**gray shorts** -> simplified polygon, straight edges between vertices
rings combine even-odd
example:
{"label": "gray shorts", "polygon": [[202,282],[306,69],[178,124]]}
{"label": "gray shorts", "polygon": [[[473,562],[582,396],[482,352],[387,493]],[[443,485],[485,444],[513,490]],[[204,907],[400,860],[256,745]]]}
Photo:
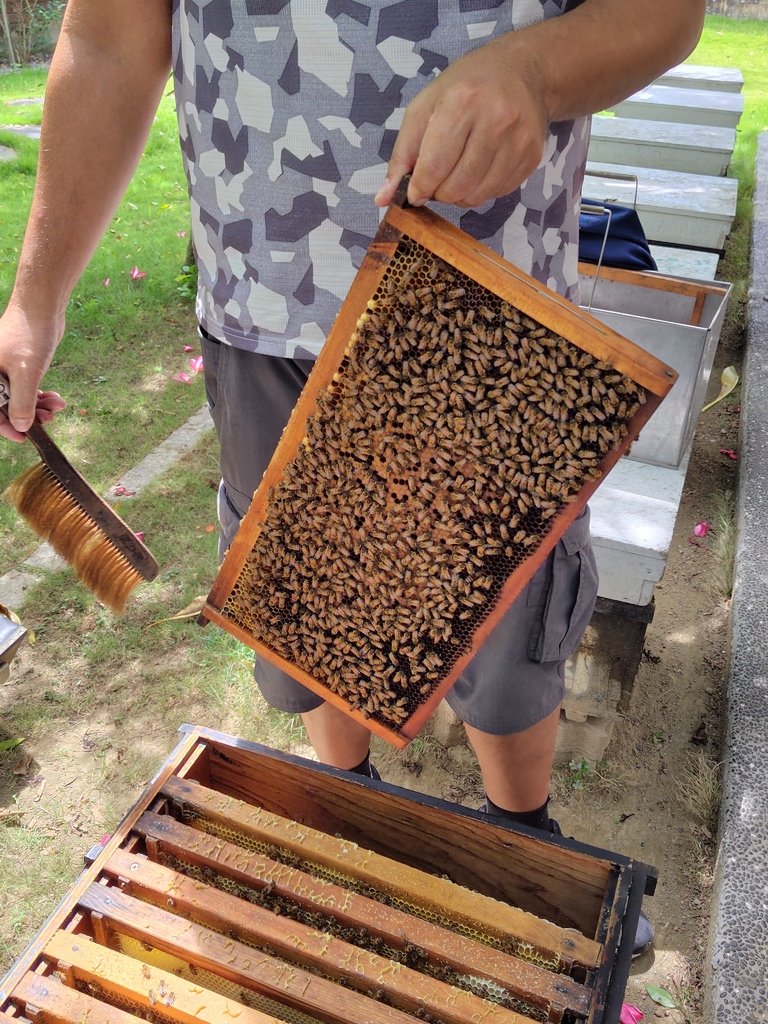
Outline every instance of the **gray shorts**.
{"label": "gray shorts", "polygon": [[[445,699],[461,720],[482,731],[499,735],[519,732],[539,722],[561,704],[564,694],[564,662],[577,648],[591,616],[597,593],[597,572],[589,534],[588,508],[566,533],[532,581],[506,613]],[[207,397],[221,445],[221,480],[218,503],[221,557],[230,545],[313,364],[309,361],[286,359],[246,352],[220,343],[203,334],[202,343]],[[253,674],[268,704],[291,713],[311,711],[324,703],[321,698],[257,654]]]}

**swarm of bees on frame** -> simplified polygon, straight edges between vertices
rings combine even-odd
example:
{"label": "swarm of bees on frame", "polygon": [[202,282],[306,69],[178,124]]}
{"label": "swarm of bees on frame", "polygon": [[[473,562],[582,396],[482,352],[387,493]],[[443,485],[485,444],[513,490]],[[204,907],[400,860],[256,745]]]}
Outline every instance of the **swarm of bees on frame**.
{"label": "swarm of bees on frame", "polygon": [[224,615],[362,713],[399,729],[448,673],[494,605],[507,578],[535,551],[559,510],[577,498],[584,483],[600,476],[600,461],[626,437],[629,422],[647,398],[644,389],[628,377],[538,323],[407,237],[403,237],[380,285],[360,319],[332,382],[320,393],[300,449],[271,493],[264,523],[223,610]]}

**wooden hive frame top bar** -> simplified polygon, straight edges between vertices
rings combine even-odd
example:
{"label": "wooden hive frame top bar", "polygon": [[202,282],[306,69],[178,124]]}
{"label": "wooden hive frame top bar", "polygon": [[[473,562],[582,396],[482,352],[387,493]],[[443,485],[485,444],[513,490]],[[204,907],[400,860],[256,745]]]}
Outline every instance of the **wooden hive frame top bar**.
{"label": "wooden hive frame top bar", "polygon": [[674,382],[675,372],[428,210],[392,206],[381,224],[211,591],[202,616],[222,626],[298,680],[401,748],[415,735],[549,553]]}

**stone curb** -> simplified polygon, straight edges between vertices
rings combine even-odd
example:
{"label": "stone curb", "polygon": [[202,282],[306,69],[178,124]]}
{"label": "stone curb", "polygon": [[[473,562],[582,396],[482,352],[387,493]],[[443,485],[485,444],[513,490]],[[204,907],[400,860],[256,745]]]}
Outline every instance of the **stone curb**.
{"label": "stone curb", "polygon": [[[137,494],[170,468],[184,455],[193,450],[204,434],[214,428],[207,406],[203,406],[155,448],[152,452],[122,476],[120,483],[127,489]],[[39,583],[43,573],[64,568],[66,564],[52,549],[48,544],[41,544],[19,569],[12,570],[0,577],[0,602],[17,612],[22,606],[30,589]],[[116,504],[125,499],[106,496]]]}
{"label": "stone curb", "polygon": [[736,551],[732,605],[732,644],[726,720],[725,767],[710,937],[709,1018],[715,1024],[757,1024],[768,1019],[768,764],[768,502],[768,448],[766,438],[768,399],[768,133],[762,134],[758,143],[747,336],[743,374]]}

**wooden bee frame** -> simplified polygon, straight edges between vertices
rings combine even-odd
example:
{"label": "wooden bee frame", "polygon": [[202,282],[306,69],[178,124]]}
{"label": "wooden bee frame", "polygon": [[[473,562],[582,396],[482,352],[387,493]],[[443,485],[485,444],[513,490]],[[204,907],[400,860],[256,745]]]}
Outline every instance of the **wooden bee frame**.
{"label": "wooden bee frame", "polygon": [[533,1022],[611,1024],[618,1022],[643,892],[653,892],[655,873],[648,866],[573,841],[489,820],[485,815],[196,727],[185,727],[180,744],[110,838],[0,985],[0,1020],[5,1024],[134,1024],[141,1019],[163,1024],[282,1024],[413,1024],[417,1019],[454,1024],[529,1024]]}
{"label": "wooden bee frame", "polygon": [[359,271],[211,591],[203,613],[292,676],[400,748],[413,738],[498,622],[674,383],[675,372],[428,210],[390,207]]}

